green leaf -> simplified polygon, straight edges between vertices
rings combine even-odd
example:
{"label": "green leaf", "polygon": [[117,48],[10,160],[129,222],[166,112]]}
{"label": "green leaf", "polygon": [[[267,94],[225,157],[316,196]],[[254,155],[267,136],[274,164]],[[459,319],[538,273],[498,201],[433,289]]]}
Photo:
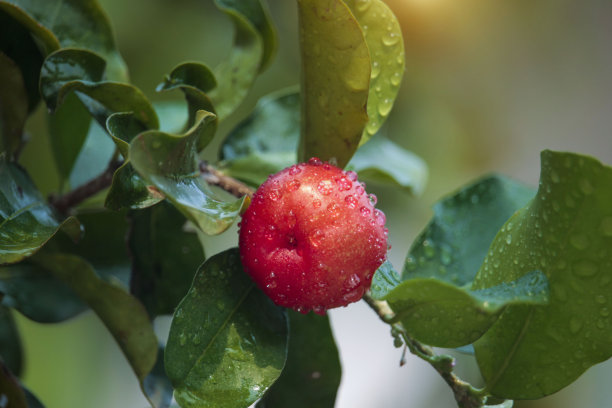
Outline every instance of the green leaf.
{"label": "green leaf", "polygon": [[204,252],[196,234],[192,232],[186,232],[184,228],[186,219],[180,212],[167,202],[162,202],[155,206],[141,211],[135,211],[130,214],[131,226],[128,240],[130,251],[132,255],[133,269],[131,285],[131,292],[140,299],[152,318],[162,314],[172,314],[180,301],[188,291],[198,268],[204,260]]}
{"label": "green leaf", "polygon": [[41,323],[58,323],[71,318],[86,310],[86,306],[73,292],[67,285],[53,276],[45,265],[39,265],[28,262],[23,262],[16,265],[5,267],[0,267],[0,291],[3,295],[2,305],[15,309],[31,320]]}
{"label": "green leaf", "polygon": [[157,340],[145,309],[139,301],[120,288],[99,278],[89,263],[78,256],[67,254],[43,252],[37,255],[34,259],[38,265],[43,265],[58,279],[65,283],[84,301],[88,304],[106,326],[117,342],[130,364],[141,383],[154,366],[157,354]]}
{"label": "green leaf", "polygon": [[371,77],[367,105],[368,122],[361,138],[360,145],[368,141],[380,128],[389,114],[393,106],[405,68],[404,47],[401,29],[398,20],[386,4],[380,0],[344,0],[361,26],[368,47],[371,60]]}
{"label": "green leaf", "polygon": [[537,272],[524,279],[508,283],[509,287],[501,285],[488,293],[469,290],[469,286],[485,257],[491,241],[504,222],[533,196],[533,190],[515,182],[496,175],[485,179],[436,204],[434,218],[414,243],[406,260],[400,283],[392,270],[379,270],[377,274],[386,279],[381,283],[377,275],[372,286],[380,286],[381,290],[374,290],[373,294],[388,301],[394,312],[414,337],[425,343],[442,347],[456,347],[471,343],[482,335],[497,318],[505,306],[512,303],[528,303],[541,304],[546,301],[545,279]]}
{"label": "green leaf", "polygon": [[28,98],[21,71],[15,62],[0,51],[0,152],[7,152],[10,158],[20,147],[23,134],[23,130],[28,112]]}
{"label": "green leaf", "polygon": [[234,25],[234,42],[230,55],[214,70],[218,85],[209,95],[213,102],[218,116],[223,119],[236,109],[243,100],[258,74],[268,66],[276,51],[277,43],[275,31],[267,11],[260,0],[215,0],[216,6],[230,17]]}
{"label": "green leaf", "polygon": [[138,173],[148,182],[153,185],[191,221],[203,231],[208,234],[214,235],[226,230],[234,221],[245,205],[245,198],[239,199],[232,202],[226,202],[215,198],[207,185],[200,175],[197,152],[209,143],[215,132],[217,123],[216,116],[208,112],[199,110],[195,125],[183,135],[173,135],[157,131],[148,131],[140,134],[131,142],[129,156],[132,164]]}
{"label": "green leaf", "polygon": [[287,351],[287,321],[285,312],[260,291],[243,271],[238,250],[234,248],[213,256],[202,265],[189,292],[177,308],[172,322],[165,355],[166,371],[175,388],[174,397],[182,408],[210,406],[221,408],[246,407],[258,400],[278,377],[284,365]]}
{"label": "green leaf", "polygon": [[3,361],[8,369],[17,376],[20,376],[23,366],[23,352],[19,333],[10,310],[4,307],[0,306],[0,361]]}
{"label": "green leaf", "polygon": [[44,406],[33,393],[30,392],[26,387],[22,385],[22,388],[25,394],[27,405],[28,408],[44,408]]}
{"label": "green leaf", "polygon": [[61,228],[74,239],[78,239],[80,232],[79,223],[75,218],[71,217],[61,221],[47,204],[29,177],[22,168],[15,164],[7,162],[4,156],[0,154],[0,238],[0,265],[18,262],[36,252]]}
{"label": "green leaf", "polygon": [[108,118],[112,114],[118,112],[132,112],[143,125],[150,129],[157,129],[159,125],[157,116],[151,104],[140,90],[129,84],[102,80],[106,64],[103,58],[87,50],[75,49],[61,49],[48,56],[43,64],[41,71],[40,86],[42,96],[50,110],[54,111],[61,105],[68,94],[75,91],[87,109],[104,129]]}
{"label": "green leaf", "polygon": [[83,185],[98,176],[108,168],[110,162],[113,158],[116,148],[115,144],[108,136],[105,130],[95,121],[90,121],[89,131],[72,168],[68,181],[71,188],[75,188]]}
{"label": "green leaf", "polygon": [[43,46],[47,54],[60,48],[75,47],[88,49],[100,55],[108,62],[108,78],[115,80],[123,81],[127,80],[127,69],[124,62],[116,49],[113,36],[107,16],[95,0],[48,0],[44,1],[28,0],[0,0],[0,8],[32,33]]}
{"label": "green leaf", "polygon": [[[296,151],[299,137],[300,105],[299,96],[292,88],[261,98],[251,115],[234,128],[221,146],[221,169],[224,173],[255,186],[261,184],[270,174],[278,172],[296,162]],[[400,147],[381,135],[377,135],[367,144],[359,148],[346,168],[359,172],[359,180],[402,187],[413,194],[420,194],[424,188],[427,177],[427,169],[425,163],[414,154]]]}
{"label": "green leaf", "polygon": [[10,408],[28,408],[25,394],[19,382],[1,360],[0,362],[0,395],[6,403],[10,403]]}
{"label": "green leaf", "polygon": [[380,134],[376,134],[367,144],[359,148],[351,160],[346,166],[347,170],[356,171],[361,179],[371,182],[399,187],[415,195],[420,195],[424,190],[427,180],[428,173],[427,166],[423,160],[412,152],[406,150]]}
{"label": "green leaf", "polygon": [[204,110],[215,113],[212,103],[206,93],[216,87],[217,83],[214,75],[206,65],[190,62],[181,64],[174,68],[161,84],[157,86],[157,91],[164,91],[176,89],[182,90],[188,103],[188,119],[185,128],[186,130],[195,123],[197,110]]}
{"label": "green leaf", "polygon": [[258,408],[280,408],[290,406],[294,408],[326,407],[334,408],[336,396],[341,377],[341,367],[338,352],[327,316],[319,316],[312,313],[305,315],[289,310],[290,326],[289,346],[286,365],[281,375],[257,405]]}
{"label": "green leaf", "polygon": [[49,124],[50,143],[53,153],[59,174],[62,180],[68,180],[87,137],[91,123],[91,118],[88,112],[75,94],[70,94],[65,99],[63,104],[56,110],[54,114],[48,116]]}
{"label": "green leaf", "polygon": [[368,118],[366,111],[371,72],[369,51],[362,31],[357,21],[343,0],[298,0],[302,70],[301,82],[302,108],[301,135],[298,157],[301,162],[314,156],[324,160],[335,159],[340,167],[344,167],[356,150]]}
{"label": "green leaf", "polygon": [[41,52],[27,29],[26,29],[9,15],[0,7],[0,51],[16,63],[20,69],[27,95],[29,113],[33,112],[40,99],[38,83],[39,83],[39,75],[43,60]]}
{"label": "green leaf", "polygon": [[571,383],[589,367],[612,356],[612,324],[610,314],[612,299],[612,253],[609,249],[612,241],[612,169],[592,158],[575,154],[544,151],[541,156],[542,164],[539,189],[536,197],[507,221],[495,238],[485,260],[474,281],[473,288],[479,290],[522,277],[531,270],[540,269],[546,274],[551,286],[551,300],[547,307],[518,306],[509,308],[482,338],[474,344],[477,360],[489,391],[500,398],[527,399],[538,398],[556,391]]}
{"label": "green leaf", "polygon": [[164,199],[164,195],[144,180],[134,169],[130,161],[128,161],[115,171],[110,189],[106,197],[105,204],[106,208],[117,211],[123,209],[140,209],[149,207],[158,203]]}

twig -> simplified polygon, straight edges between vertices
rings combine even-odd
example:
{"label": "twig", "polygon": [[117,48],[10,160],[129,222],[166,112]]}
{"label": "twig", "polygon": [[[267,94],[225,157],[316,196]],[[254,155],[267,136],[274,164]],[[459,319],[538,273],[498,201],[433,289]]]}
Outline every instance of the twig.
{"label": "twig", "polygon": [[114,172],[124,163],[120,160],[114,159],[110,161],[108,166],[105,171],[85,184],[61,196],[50,196],[50,204],[61,214],[66,215],[70,213],[73,208],[77,206],[88,198],[103,190],[111,185]]}
{"label": "twig", "polygon": [[363,299],[377,314],[382,321],[391,325],[393,337],[400,338],[408,348],[411,353],[429,363],[439,374],[449,386],[453,392],[456,401],[459,407],[464,408],[478,408],[483,407],[485,403],[486,395],[482,390],[474,388],[468,383],[462,380],[452,372],[455,365],[455,359],[448,355],[436,355],[431,348],[422,344],[411,337],[401,323],[397,322],[393,323],[395,317],[387,302],[376,300],[372,298],[369,294],[366,294]]}
{"label": "twig", "polygon": [[252,197],[254,190],[247,185],[231,177],[227,176],[206,162],[204,161],[200,163],[200,170],[206,182],[219,187],[237,197],[241,197],[245,195]]}

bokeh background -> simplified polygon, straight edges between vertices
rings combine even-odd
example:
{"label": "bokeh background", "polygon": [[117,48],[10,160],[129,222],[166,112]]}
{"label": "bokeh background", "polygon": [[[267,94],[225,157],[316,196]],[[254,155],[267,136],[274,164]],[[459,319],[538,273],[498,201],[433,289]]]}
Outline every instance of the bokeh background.
{"label": "bokeh background", "polygon": [[[429,165],[430,181],[423,196],[415,198],[394,190],[370,186],[379,197],[379,207],[387,213],[392,245],[390,260],[400,269],[411,242],[431,217],[431,204],[464,184],[489,172],[500,172],[535,186],[539,176],[539,152],[544,149],[571,151],[592,155],[605,163],[612,163],[612,4],[607,0],[512,0],[501,2],[486,0],[387,0],[403,27],[407,64],[407,69],[396,105],[384,129],[393,140],[424,158]],[[63,324],[51,326],[36,324],[19,317],[18,322],[24,338],[27,362],[25,382],[50,408],[70,408],[147,407],[136,380],[109,334],[93,314],[87,313]],[[232,25],[208,0],[99,0],[114,25],[118,45],[130,69],[132,82],[154,101],[182,98],[180,93],[157,94],[154,90],[165,74],[181,61],[194,60],[213,66],[222,59],[232,42]],[[401,350],[393,348],[389,331],[363,303],[330,312],[343,364],[343,378],[337,401],[337,408],[383,407],[446,408],[455,407],[450,391],[430,366],[408,355],[406,366],[399,368]],[[220,138],[240,120],[246,116],[261,96],[299,82],[299,62],[295,0],[267,0],[279,33],[280,49],[274,64],[258,79],[248,99],[235,117],[222,124],[217,144],[205,150],[205,155],[214,159]],[[612,365],[609,361],[588,370],[577,382],[555,395],[536,401],[516,402],[518,408],[612,407]],[[52,162],[42,124],[44,113],[41,106],[28,128],[38,148],[28,147],[23,160]],[[236,228],[205,242],[207,257],[237,243]],[[477,368],[470,357],[459,356],[459,374],[479,383]],[[37,182],[44,183],[53,175],[43,170],[32,175]],[[157,330],[163,336],[169,322],[157,321]]]}

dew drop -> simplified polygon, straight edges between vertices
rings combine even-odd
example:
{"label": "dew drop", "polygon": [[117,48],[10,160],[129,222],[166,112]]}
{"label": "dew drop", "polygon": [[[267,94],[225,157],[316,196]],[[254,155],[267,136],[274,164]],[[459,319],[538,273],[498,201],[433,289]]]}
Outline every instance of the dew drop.
{"label": "dew drop", "polygon": [[352,187],[352,183],[347,177],[343,176],[336,179],[335,180],[339,190],[342,191],[347,191],[351,189]]}
{"label": "dew drop", "polygon": [[558,174],[558,173],[553,170],[550,175],[551,175],[551,179],[553,182],[554,183],[558,183],[560,182],[560,178]]}
{"label": "dew drop", "polygon": [[297,165],[295,165],[290,168],[289,173],[291,175],[296,175],[300,173],[301,172],[301,168]]}
{"label": "dew drop", "polygon": [[573,247],[579,250],[583,250],[589,247],[589,242],[588,238],[585,234],[579,233],[575,234],[570,237],[570,242]]}
{"label": "dew drop", "polygon": [[604,236],[611,237],[612,237],[612,217],[605,217],[602,221],[600,225],[601,230]]}
{"label": "dew drop", "polygon": [[384,34],[382,41],[385,46],[391,46],[397,44],[399,41],[400,37],[397,33],[393,32],[388,32],[385,36]]}
{"label": "dew drop", "polygon": [[358,177],[357,173],[353,171],[346,171],[345,174],[347,178],[353,182],[357,181]]}
{"label": "dew drop", "polygon": [[401,82],[402,77],[400,73],[399,72],[395,72],[391,77],[390,79],[390,83],[394,86],[398,86]]}
{"label": "dew drop", "polygon": [[389,114],[391,110],[393,105],[393,101],[389,98],[386,98],[380,102],[378,106],[378,111],[381,116],[385,117]]}
{"label": "dew drop", "polygon": [[348,195],[347,197],[346,195],[345,201],[347,204],[349,208],[356,208],[358,201],[358,199],[353,195]]}
{"label": "dew drop", "polygon": [[315,209],[320,208],[321,206],[321,201],[317,199],[313,200],[312,204]]}
{"label": "dew drop", "polygon": [[322,162],[319,158],[315,157],[313,157],[308,160],[308,164],[315,166],[319,166],[323,163]]}
{"label": "dew drop", "polygon": [[369,216],[371,212],[366,206],[360,208],[360,212],[362,216],[367,217]]}
{"label": "dew drop", "polygon": [[324,195],[328,195],[332,192],[333,188],[332,183],[330,180],[321,180],[317,186],[318,191],[322,194]]}
{"label": "dew drop", "polygon": [[310,237],[310,242],[312,246],[316,248],[317,247],[321,244],[321,240],[323,239],[324,235],[324,233],[320,230],[316,230]]}
{"label": "dew drop", "polygon": [[374,211],[374,215],[376,219],[376,221],[379,225],[384,226],[386,222],[386,217],[384,213],[380,210],[379,209],[375,209]]}
{"label": "dew drop", "polygon": [[582,320],[575,317],[570,318],[569,327],[570,331],[572,334],[576,334],[581,330],[582,326]]}
{"label": "dew drop", "polygon": [[597,295],[595,299],[598,304],[605,304],[607,301],[606,297],[603,295]]}
{"label": "dew drop", "polygon": [[590,277],[595,275],[598,271],[597,265],[590,261],[586,260],[582,260],[575,263],[573,269],[575,274],[580,277]]}
{"label": "dew drop", "polygon": [[589,195],[593,193],[594,189],[589,180],[587,179],[581,179],[579,183],[580,190],[586,195]]}
{"label": "dew drop", "polygon": [[377,196],[374,194],[370,194],[369,193],[368,198],[373,206],[375,206],[377,203]]}
{"label": "dew drop", "polygon": [[373,79],[377,78],[380,73],[381,70],[380,65],[378,61],[374,61],[372,64],[371,71],[371,79]]}
{"label": "dew drop", "polygon": [[608,317],[610,314],[610,312],[608,308],[606,307],[602,307],[604,308],[600,309],[600,315],[603,317]]}
{"label": "dew drop", "polygon": [[340,213],[340,207],[339,205],[335,203],[332,203],[327,206],[327,210],[331,217],[334,218],[338,217]]}
{"label": "dew drop", "polygon": [[295,179],[290,181],[289,182],[286,188],[288,192],[292,192],[298,190],[300,186],[300,181]]}
{"label": "dew drop", "polygon": [[506,237],[506,242],[509,246],[512,242],[512,235],[508,234]]}
{"label": "dew drop", "polygon": [[369,0],[357,0],[356,3],[356,7],[359,12],[365,12],[371,5],[371,1]]}

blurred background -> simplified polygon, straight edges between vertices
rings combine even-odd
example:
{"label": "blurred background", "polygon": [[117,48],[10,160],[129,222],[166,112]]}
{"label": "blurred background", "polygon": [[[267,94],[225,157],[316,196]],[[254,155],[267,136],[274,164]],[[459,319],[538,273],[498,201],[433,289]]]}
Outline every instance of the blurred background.
{"label": "blurred background", "polygon": [[[501,2],[482,0],[386,0],[399,19],[404,32],[407,68],[399,97],[384,129],[393,140],[421,156],[429,164],[430,180],[424,195],[416,198],[388,189],[369,186],[379,197],[379,206],[387,215],[392,247],[389,259],[400,270],[411,242],[431,217],[431,204],[469,181],[491,172],[500,172],[535,186],[539,177],[539,152],[544,149],[571,151],[592,155],[605,163],[612,164],[612,3],[608,0],[516,0]],[[25,382],[46,404],[47,408],[147,407],[136,380],[111,337],[93,314],[87,313],[64,324],[48,326],[17,319],[25,344],[27,363]],[[194,59],[213,67],[222,59],[232,42],[232,25],[208,0],[99,0],[114,26],[119,48],[130,69],[132,82],[154,101],[183,98],[180,93],[155,94],[154,88],[177,63]],[[430,366],[409,355],[406,366],[399,368],[401,350],[393,348],[389,329],[362,303],[330,312],[343,363],[343,377],[336,408],[375,407],[454,408],[451,392]],[[279,33],[280,49],[274,64],[260,77],[238,114],[222,124],[216,145],[205,150],[206,157],[214,159],[221,136],[247,115],[260,96],[299,82],[296,1],[267,0]],[[516,402],[516,408],[612,407],[612,390],[609,386],[612,365],[609,361],[588,370],[576,383],[556,394],[537,401]],[[44,114],[42,105],[29,126],[33,139],[40,141],[39,148],[24,151],[24,160],[51,160],[42,123]],[[237,243],[235,227],[218,238],[204,240],[207,257]],[[471,357],[459,356],[458,373],[478,384],[478,371]],[[42,171],[32,177],[41,184],[54,175]],[[160,321],[157,328],[162,336],[169,322]]]}

